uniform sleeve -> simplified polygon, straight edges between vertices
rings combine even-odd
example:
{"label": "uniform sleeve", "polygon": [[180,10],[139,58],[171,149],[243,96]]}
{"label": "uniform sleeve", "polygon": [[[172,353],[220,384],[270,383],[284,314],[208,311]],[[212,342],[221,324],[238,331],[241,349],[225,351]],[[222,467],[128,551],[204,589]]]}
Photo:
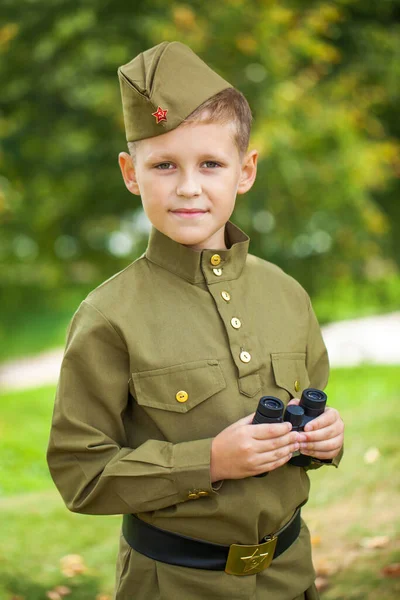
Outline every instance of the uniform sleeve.
{"label": "uniform sleeve", "polygon": [[[319,389],[324,390],[328,381],[330,368],[327,350],[322,337],[321,330],[309,298],[308,297],[309,307],[309,333],[308,333],[306,365],[310,380],[310,386]],[[325,465],[331,465],[338,467],[343,454],[343,446],[339,453],[334,459],[324,460],[320,460],[316,458],[312,458],[311,465],[306,469],[315,469]]]}
{"label": "uniform sleeve", "polygon": [[210,459],[212,438],[174,444],[169,442],[150,439],[135,449],[127,447],[124,416],[128,405],[129,356],[123,340],[104,315],[84,300],[70,323],[67,334],[67,341],[58,383],[47,455],[47,459],[52,478],[70,511],[91,514],[119,514],[145,512],[164,508],[187,500],[199,491],[215,494],[210,481]]}

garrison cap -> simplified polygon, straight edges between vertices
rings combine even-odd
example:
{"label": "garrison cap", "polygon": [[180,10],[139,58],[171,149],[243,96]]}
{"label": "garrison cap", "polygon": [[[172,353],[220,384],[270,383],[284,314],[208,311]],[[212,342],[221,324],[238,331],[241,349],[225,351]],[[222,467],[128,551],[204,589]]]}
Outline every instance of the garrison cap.
{"label": "garrison cap", "polygon": [[170,42],[165,41],[145,51],[126,64],[118,67],[118,74],[121,90],[126,136],[128,142],[156,136],[174,129],[182,123],[195,109],[212,96],[232,85],[217,74],[186,45],[176,41]]}

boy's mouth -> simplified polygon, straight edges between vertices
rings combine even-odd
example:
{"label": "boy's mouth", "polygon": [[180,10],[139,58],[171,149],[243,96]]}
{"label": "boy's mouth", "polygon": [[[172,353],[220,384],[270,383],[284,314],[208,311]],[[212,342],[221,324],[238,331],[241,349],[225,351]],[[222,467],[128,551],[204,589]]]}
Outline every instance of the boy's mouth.
{"label": "boy's mouth", "polygon": [[187,218],[199,216],[204,214],[209,211],[197,208],[189,209],[181,208],[176,210],[171,211],[172,213],[182,217]]}

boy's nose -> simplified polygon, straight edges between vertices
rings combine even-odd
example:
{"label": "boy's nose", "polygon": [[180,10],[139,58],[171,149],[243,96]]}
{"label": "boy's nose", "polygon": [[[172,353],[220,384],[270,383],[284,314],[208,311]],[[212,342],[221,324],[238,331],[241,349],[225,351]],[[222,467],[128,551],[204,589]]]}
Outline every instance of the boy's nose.
{"label": "boy's nose", "polygon": [[176,190],[177,196],[186,197],[192,197],[201,195],[201,187],[199,182],[193,177],[189,176],[185,176],[179,181]]}

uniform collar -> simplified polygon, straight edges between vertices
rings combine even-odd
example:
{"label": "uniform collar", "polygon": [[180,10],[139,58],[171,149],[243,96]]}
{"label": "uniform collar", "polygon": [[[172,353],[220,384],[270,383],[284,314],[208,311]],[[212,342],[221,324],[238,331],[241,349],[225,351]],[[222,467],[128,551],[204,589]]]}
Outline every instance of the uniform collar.
{"label": "uniform collar", "polygon": [[[225,238],[228,249],[215,250],[209,249],[200,251],[196,251],[173,240],[152,226],[146,253],[148,260],[164,268],[182,278],[192,283],[198,283],[206,281],[210,284],[235,279],[240,276],[246,260],[250,239],[245,233],[229,220],[225,227]],[[218,261],[217,255],[220,259],[220,263],[216,265]]]}

